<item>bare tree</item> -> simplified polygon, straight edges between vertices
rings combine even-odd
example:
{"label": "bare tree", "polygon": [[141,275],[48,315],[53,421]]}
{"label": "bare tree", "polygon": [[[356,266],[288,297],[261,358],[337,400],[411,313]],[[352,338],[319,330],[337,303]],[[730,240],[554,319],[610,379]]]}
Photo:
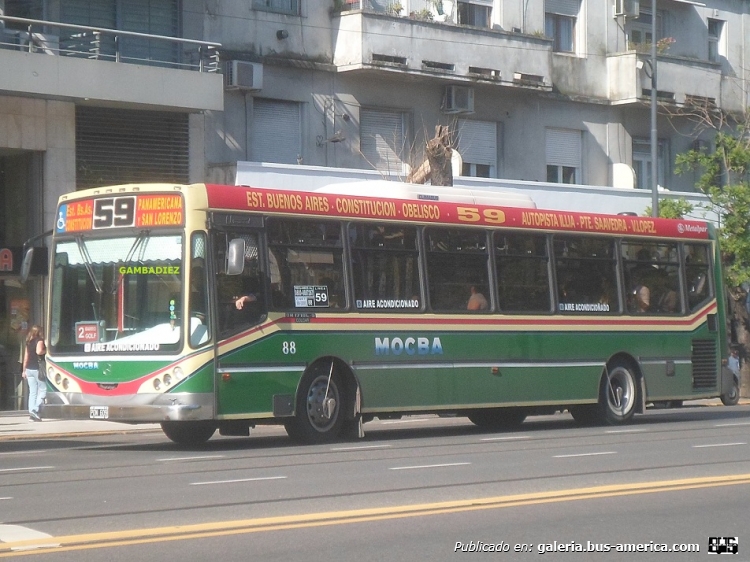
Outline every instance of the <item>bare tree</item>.
{"label": "bare tree", "polygon": [[437,125],[434,137],[427,141],[425,151],[426,159],[418,168],[414,169],[407,177],[407,182],[418,183],[424,183],[429,179],[432,185],[453,186],[452,161],[453,150],[452,143],[452,136],[450,128],[444,125]]}

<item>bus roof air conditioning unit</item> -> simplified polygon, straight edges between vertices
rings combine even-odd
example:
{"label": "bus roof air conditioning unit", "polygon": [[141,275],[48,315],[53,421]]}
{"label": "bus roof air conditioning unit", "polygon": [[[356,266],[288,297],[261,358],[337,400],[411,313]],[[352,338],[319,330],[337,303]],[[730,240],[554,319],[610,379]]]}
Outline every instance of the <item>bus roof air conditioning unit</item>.
{"label": "bus roof air conditioning unit", "polygon": [[224,71],[224,81],[226,89],[232,89],[256,91],[262,89],[263,67],[262,63],[256,63],[236,60],[227,62]]}
{"label": "bus roof air conditioning unit", "polygon": [[614,17],[623,16],[631,18],[635,18],[639,17],[639,0],[614,0]]}
{"label": "bus roof air conditioning unit", "polygon": [[445,89],[443,108],[443,113],[473,113],[474,109],[474,88],[452,85],[448,85]]}

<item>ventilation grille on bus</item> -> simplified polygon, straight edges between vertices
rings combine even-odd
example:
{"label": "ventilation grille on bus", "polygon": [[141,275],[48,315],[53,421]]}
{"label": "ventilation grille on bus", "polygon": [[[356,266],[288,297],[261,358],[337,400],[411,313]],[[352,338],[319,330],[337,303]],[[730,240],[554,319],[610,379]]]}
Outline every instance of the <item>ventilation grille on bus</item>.
{"label": "ventilation grille on bus", "polygon": [[715,388],[717,384],[717,356],[716,341],[709,339],[697,339],[692,341],[692,367],[693,389],[700,389]]}

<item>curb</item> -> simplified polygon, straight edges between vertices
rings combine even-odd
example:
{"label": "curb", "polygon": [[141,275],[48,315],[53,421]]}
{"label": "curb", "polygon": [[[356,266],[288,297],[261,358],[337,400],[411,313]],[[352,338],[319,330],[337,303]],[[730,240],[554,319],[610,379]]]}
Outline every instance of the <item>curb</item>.
{"label": "curb", "polygon": [[58,439],[76,437],[97,436],[116,435],[137,434],[162,433],[161,429],[150,429],[125,429],[119,430],[115,429],[95,431],[83,431],[48,433],[30,433],[10,435],[0,435],[0,442],[10,441],[33,440]]}

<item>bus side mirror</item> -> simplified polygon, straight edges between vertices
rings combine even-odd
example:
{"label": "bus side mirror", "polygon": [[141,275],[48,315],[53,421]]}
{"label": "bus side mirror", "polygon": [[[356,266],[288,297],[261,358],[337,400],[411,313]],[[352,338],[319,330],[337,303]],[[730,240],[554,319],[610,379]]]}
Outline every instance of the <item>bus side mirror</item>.
{"label": "bus side mirror", "polygon": [[238,275],[242,273],[244,268],[245,242],[243,239],[232,239],[229,244],[226,255],[226,265],[225,270],[227,275]]}
{"label": "bus side mirror", "polygon": [[25,283],[27,281],[31,271],[31,267],[33,262],[34,251],[34,247],[30,247],[25,253],[22,260],[21,266],[20,277],[21,283]]}

